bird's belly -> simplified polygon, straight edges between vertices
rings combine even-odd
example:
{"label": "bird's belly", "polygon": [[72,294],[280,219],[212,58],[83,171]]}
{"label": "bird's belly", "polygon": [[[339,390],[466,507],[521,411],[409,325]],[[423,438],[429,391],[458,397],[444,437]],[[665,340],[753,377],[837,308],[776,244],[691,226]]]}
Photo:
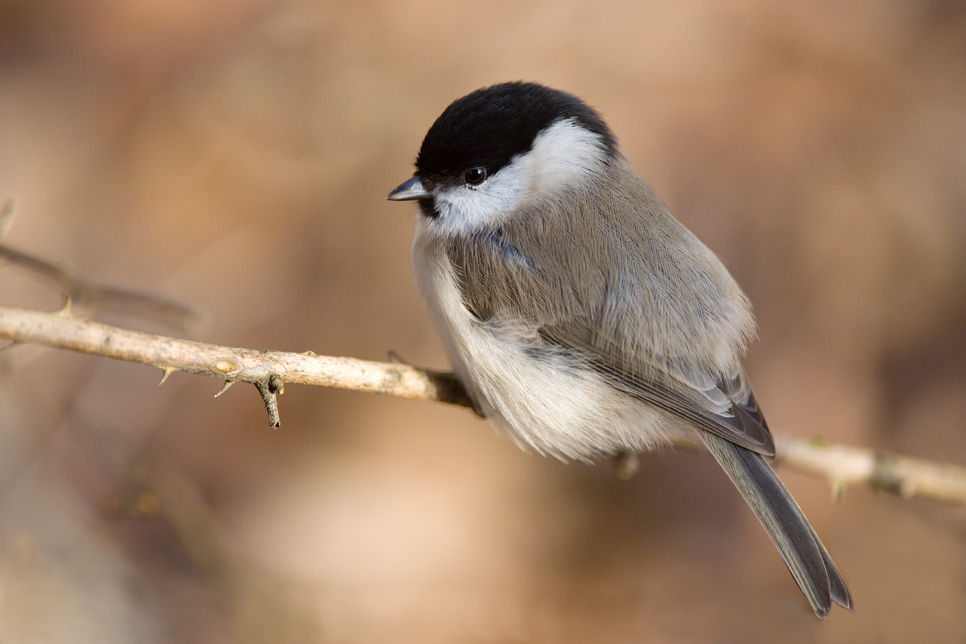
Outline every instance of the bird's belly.
{"label": "bird's belly", "polygon": [[673,432],[671,419],[663,412],[614,389],[605,382],[602,376],[563,350],[532,347],[537,340],[505,325],[471,324],[456,331],[464,334],[456,345],[462,347],[454,362],[459,362],[458,373],[464,383],[469,382],[481,408],[499,428],[523,446],[561,457],[585,459],[626,450],[645,451],[668,441]]}
{"label": "bird's belly", "polygon": [[432,274],[417,269],[417,278],[437,321],[456,374],[484,413],[505,433],[523,447],[564,458],[587,459],[620,451],[644,451],[665,443],[683,431],[680,423],[666,413],[616,390],[607,384],[602,376],[569,351],[545,345],[534,329],[521,322],[498,320],[480,321],[464,306],[452,269],[446,261],[435,265]]}

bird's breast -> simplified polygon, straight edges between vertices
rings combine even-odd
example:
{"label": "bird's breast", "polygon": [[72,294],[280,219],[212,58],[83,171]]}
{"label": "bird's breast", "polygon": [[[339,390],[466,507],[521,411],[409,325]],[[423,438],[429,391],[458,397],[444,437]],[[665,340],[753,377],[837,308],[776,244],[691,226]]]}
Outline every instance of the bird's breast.
{"label": "bird's breast", "polygon": [[418,225],[413,247],[413,261],[416,280],[440,333],[456,374],[480,408],[499,428],[522,446],[560,457],[587,459],[600,454],[628,450],[644,451],[669,440],[670,435],[678,431],[674,421],[658,410],[615,390],[573,352],[546,344],[535,328],[524,320],[497,314],[483,320],[465,304],[457,272],[447,256],[445,246]]}

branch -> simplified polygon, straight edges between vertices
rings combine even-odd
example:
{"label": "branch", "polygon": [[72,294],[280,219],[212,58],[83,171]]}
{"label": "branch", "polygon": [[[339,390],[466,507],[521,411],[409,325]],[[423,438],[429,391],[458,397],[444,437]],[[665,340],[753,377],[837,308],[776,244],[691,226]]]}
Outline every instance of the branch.
{"label": "branch", "polygon": [[[223,379],[226,383],[216,397],[238,380],[256,385],[268,412],[270,425],[280,426],[277,398],[286,382],[345,389],[473,408],[473,403],[454,374],[415,367],[401,362],[383,363],[346,358],[233,348],[157,335],[110,326],[70,315],[72,301],[85,304],[84,312],[107,308],[138,314],[183,328],[197,321],[198,316],[188,308],[165,299],[97,285],[68,270],[22,252],[0,245],[0,257],[52,281],[64,291],[68,303],[61,312],[51,313],[0,306],[0,339],[10,340],[13,344],[30,343],[153,366],[163,370],[162,383],[176,370]],[[774,436],[781,465],[828,480],[838,498],[849,485],[864,485],[905,498],[917,497],[966,506],[966,469],[958,467],[848,446],[827,444],[819,440]],[[637,465],[636,454],[622,453],[615,460],[620,477],[632,475]],[[12,200],[0,206],[0,236],[8,228],[14,209]],[[695,444],[683,441],[680,446],[693,448]]]}
{"label": "branch", "polygon": [[[188,332],[201,322],[201,316],[192,310],[176,302],[162,298],[113,287],[97,285],[67,269],[4,245],[0,245],[0,259],[5,260],[53,283],[63,292],[71,306],[86,315],[106,310],[152,319],[183,332]],[[9,202],[3,208],[0,217],[0,231],[10,208]]]}
{"label": "branch", "polygon": [[229,384],[240,380],[257,386],[269,412],[271,425],[278,426],[278,412],[275,394],[281,393],[285,382],[354,390],[420,400],[471,406],[470,399],[452,374],[422,369],[400,363],[381,363],[347,358],[318,356],[310,352],[303,354],[233,348],[128,330],[70,316],[64,313],[50,313],[0,306],[0,338],[20,343],[31,343],[93,355],[154,366],[165,372],[162,382],[174,371],[183,371],[223,379]]}
{"label": "branch", "polygon": [[[134,291],[96,284],[68,269],[5,245],[0,245],[0,260],[4,260],[50,282],[60,290],[66,299],[65,309],[72,307],[78,312],[85,316],[106,310],[153,320],[184,333],[189,332],[199,326],[203,320],[197,312],[175,301]],[[4,235],[10,227],[16,213],[16,201],[8,198],[0,207],[0,238]]]}
{"label": "branch", "polygon": [[[472,407],[472,402],[453,374],[419,368],[401,363],[383,363],[347,358],[233,348],[139,332],[72,317],[61,313],[47,313],[0,306],[0,337],[20,343],[32,343],[157,367],[165,372],[182,371],[224,379],[227,385],[237,381],[249,382],[257,386],[269,412],[271,425],[278,426],[278,410],[275,396],[283,390],[284,383],[313,385]],[[959,467],[841,445],[827,444],[819,440],[775,436],[779,464],[827,480],[839,497],[849,485],[862,485],[908,498],[917,497],[966,506],[966,469]]]}
{"label": "branch", "polygon": [[840,496],[849,485],[861,484],[908,499],[915,497],[966,506],[966,468],[903,456],[881,451],[827,443],[818,439],[803,439],[775,436],[777,462],[798,471],[826,479],[832,486],[836,496]]}

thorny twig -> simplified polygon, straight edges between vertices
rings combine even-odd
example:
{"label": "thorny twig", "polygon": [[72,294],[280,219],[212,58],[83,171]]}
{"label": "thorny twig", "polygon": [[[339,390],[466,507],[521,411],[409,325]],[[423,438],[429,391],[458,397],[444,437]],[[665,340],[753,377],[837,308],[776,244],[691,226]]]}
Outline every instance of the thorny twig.
{"label": "thorny twig", "polygon": [[[383,363],[346,358],[227,347],[140,332],[102,324],[70,315],[70,308],[52,313],[0,306],[0,337],[18,343],[29,343],[154,366],[164,371],[162,382],[174,371],[184,371],[225,380],[221,393],[234,381],[250,382],[257,387],[268,411],[271,426],[280,426],[277,397],[287,383],[323,386],[464,406],[473,409],[472,401],[452,373],[422,369],[399,362]],[[907,498],[918,497],[966,506],[966,468],[809,439],[794,438],[778,435],[775,439],[780,465],[826,479],[838,495],[849,485],[863,485]],[[149,310],[172,311],[181,316],[190,310],[164,301],[110,288],[94,287],[75,274],[21,252],[0,246],[0,256],[53,280],[68,292],[68,296],[145,304]],[[618,463],[624,476],[633,471],[634,455],[625,455]],[[0,208],[0,227],[3,223],[3,212]]]}

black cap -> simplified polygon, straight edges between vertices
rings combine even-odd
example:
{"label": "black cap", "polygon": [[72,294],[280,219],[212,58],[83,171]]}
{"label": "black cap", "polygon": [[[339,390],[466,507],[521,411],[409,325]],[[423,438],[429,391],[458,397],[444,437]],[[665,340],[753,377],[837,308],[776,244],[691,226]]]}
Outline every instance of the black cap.
{"label": "black cap", "polygon": [[575,96],[534,83],[510,82],[474,91],[450,104],[427,132],[416,161],[416,173],[426,183],[460,175],[469,168],[484,167],[490,176],[508,164],[514,156],[530,150],[537,135],[552,124],[562,120],[570,119],[601,137],[602,145],[611,157],[616,153],[616,140],[608,127],[594,110]]}

